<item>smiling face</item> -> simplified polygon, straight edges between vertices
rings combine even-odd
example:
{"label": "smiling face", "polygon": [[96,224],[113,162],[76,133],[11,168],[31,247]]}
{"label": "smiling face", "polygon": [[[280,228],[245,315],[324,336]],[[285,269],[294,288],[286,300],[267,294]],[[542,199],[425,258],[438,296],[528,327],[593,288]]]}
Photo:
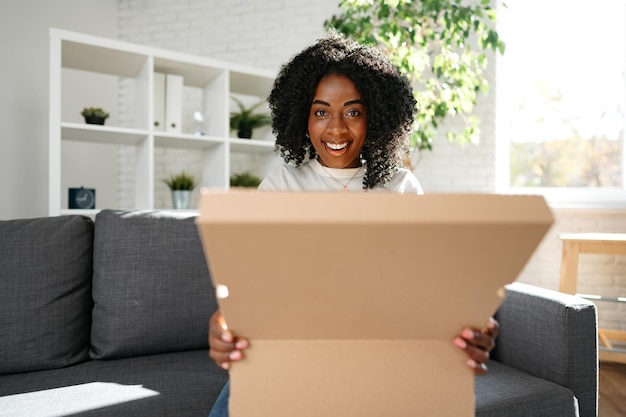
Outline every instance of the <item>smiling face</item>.
{"label": "smiling face", "polygon": [[311,142],[318,155],[318,160],[322,165],[333,168],[351,168],[360,166],[360,152],[365,142],[367,130],[367,118],[365,105],[361,100],[361,96],[351,79],[343,75],[331,74],[321,79],[316,89],[311,106],[308,121],[308,131]]}

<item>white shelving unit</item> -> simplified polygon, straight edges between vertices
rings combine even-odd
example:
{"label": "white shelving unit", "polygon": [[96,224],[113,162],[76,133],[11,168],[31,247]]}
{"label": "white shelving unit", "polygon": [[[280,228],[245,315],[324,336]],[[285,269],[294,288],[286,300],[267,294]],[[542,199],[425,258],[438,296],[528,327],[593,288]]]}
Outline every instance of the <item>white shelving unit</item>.
{"label": "white shelving unit", "polygon": [[[49,181],[49,215],[75,213],[90,214],[89,210],[67,210],[67,201],[62,201],[64,168],[68,155],[64,155],[63,145],[72,142],[97,145],[126,145],[135,149],[131,170],[135,172],[134,207],[105,207],[129,209],[155,209],[155,182],[160,184],[161,178],[155,178],[155,149],[168,148],[201,152],[203,161],[201,182],[203,186],[228,189],[231,172],[231,161],[237,154],[249,156],[255,161],[253,173],[262,177],[278,162],[274,152],[274,138],[269,136],[257,139],[241,139],[230,137],[229,116],[232,105],[231,95],[254,101],[265,100],[271,89],[275,74],[268,71],[116,40],[50,28]],[[185,88],[197,89],[202,98],[201,111],[205,117],[202,127],[204,135],[193,134],[189,129],[177,133],[160,130],[154,127],[154,73],[176,74],[183,77]],[[65,108],[69,96],[82,95],[70,77],[86,73],[90,77],[101,77],[111,79],[118,90],[123,82],[134,94],[129,105],[116,110],[116,117],[110,117],[103,126],[84,124],[79,117],[80,110]],[[99,97],[84,97],[84,108],[97,102]],[[110,161],[112,167],[121,162],[115,159]],[[80,185],[80,177],[73,181]]]}

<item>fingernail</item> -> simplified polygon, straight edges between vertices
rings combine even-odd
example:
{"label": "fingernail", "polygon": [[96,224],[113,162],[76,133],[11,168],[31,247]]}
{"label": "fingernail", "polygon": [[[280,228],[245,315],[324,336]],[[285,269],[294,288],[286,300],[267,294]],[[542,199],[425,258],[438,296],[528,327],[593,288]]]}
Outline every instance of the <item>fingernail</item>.
{"label": "fingernail", "polygon": [[468,329],[464,329],[462,332],[462,336],[466,339],[473,339],[474,337],[474,333],[472,330]]}
{"label": "fingernail", "polygon": [[224,332],[220,335],[220,339],[225,342],[229,343],[233,341],[233,337],[231,333],[229,332]]}
{"label": "fingernail", "polygon": [[462,338],[458,337],[457,336],[454,340],[454,344],[461,349],[465,349],[467,347],[467,343]]}
{"label": "fingernail", "polygon": [[475,369],[479,366],[478,365],[477,362],[472,359],[468,359],[467,362],[467,364],[470,368]]}
{"label": "fingernail", "polygon": [[247,348],[247,341],[243,340],[241,340],[236,342],[235,347],[238,349],[243,349]]}
{"label": "fingernail", "polygon": [[229,353],[229,359],[232,360],[240,360],[242,356],[241,353],[241,351],[237,350],[235,350]]}
{"label": "fingernail", "polygon": [[488,323],[488,327],[491,329],[493,329],[495,326],[495,320],[494,318],[490,318]]}
{"label": "fingernail", "polygon": [[230,363],[228,362],[222,362],[220,365],[221,368],[225,370],[229,370],[230,366]]}

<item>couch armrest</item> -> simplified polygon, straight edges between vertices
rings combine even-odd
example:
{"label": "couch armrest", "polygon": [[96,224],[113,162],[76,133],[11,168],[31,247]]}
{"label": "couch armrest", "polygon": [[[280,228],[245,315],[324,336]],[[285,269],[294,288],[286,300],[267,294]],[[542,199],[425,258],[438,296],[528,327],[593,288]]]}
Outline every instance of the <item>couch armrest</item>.
{"label": "couch armrest", "polygon": [[596,416],[597,404],[598,368],[597,319],[596,307],[592,302],[579,297],[520,283],[514,283],[506,286],[506,297],[496,314],[496,318],[502,327],[492,357],[502,363],[535,376],[572,389],[578,399],[581,417]]}

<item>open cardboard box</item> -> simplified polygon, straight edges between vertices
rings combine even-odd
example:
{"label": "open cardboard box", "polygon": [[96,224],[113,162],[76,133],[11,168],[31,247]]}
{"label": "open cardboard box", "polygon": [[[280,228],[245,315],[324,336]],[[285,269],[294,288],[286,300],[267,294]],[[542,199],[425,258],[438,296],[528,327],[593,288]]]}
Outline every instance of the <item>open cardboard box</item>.
{"label": "open cardboard box", "polygon": [[466,325],[482,329],[502,301],[503,286],[514,281],[554,221],[543,197],[463,194],[404,195],[387,193],[320,193],[216,192],[202,190],[198,227],[214,284],[227,286],[230,295],[218,301],[230,330],[251,340],[245,359],[232,365],[231,372],[230,417],[271,416],[474,416],[474,376],[466,365],[466,355],[453,345],[453,339]]}

